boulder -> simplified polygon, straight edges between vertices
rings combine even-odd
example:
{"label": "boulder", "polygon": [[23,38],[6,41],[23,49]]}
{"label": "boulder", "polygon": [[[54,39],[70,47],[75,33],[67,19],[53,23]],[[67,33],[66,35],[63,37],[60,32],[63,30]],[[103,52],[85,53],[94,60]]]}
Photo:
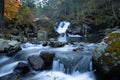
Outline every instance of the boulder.
{"label": "boulder", "polygon": [[39,56],[33,55],[29,57],[28,60],[31,66],[34,70],[42,70],[46,67],[45,66],[43,59],[42,60]]}
{"label": "boulder", "polygon": [[13,56],[22,49],[21,48],[20,46],[12,47],[11,45],[8,49],[6,48],[5,47],[4,51],[7,52],[7,56]]}
{"label": "boulder", "polygon": [[103,39],[103,40],[100,44],[99,42],[94,52],[93,57],[93,61],[94,65],[98,72],[99,74],[99,72],[104,74],[106,78],[107,77],[110,79],[115,76],[120,76],[119,73],[120,75],[120,31],[115,31],[110,33]]}
{"label": "boulder", "polygon": [[[20,42],[19,42],[15,40],[8,40],[0,39],[0,52],[5,52],[3,51],[12,53],[12,52],[16,52],[14,53],[18,52],[20,49],[21,51],[20,46]],[[15,50],[11,52],[9,52],[12,50]]]}
{"label": "boulder", "polygon": [[30,70],[28,64],[23,62],[19,62],[17,66],[15,67],[14,71],[19,74],[22,75],[28,73]]}
{"label": "boulder", "polygon": [[67,43],[63,42],[50,42],[49,46],[54,47],[62,47]]}
{"label": "boulder", "polygon": [[53,58],[55,57],[55,53],[53,52],[49,52],[43,51],[40,53],[40,57],[44,60],[45,64],[45,67],[48,68],[52,66]]}

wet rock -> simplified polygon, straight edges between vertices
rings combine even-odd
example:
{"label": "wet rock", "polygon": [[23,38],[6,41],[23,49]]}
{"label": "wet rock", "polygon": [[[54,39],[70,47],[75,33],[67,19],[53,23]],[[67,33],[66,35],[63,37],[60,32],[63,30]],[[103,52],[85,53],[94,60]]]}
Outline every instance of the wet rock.
{"label": "wet rock", "polygon": [[43,46],[48,46],[48,42],[43,42]]}
{"label": "wet rock", "polygon": [[83,51],[84,48],[74,48],[73,51]]}
{"label": "wet rock", "polygon": [[46,67],[45,66],[43,59],[42,60],[39,56],[33,55],[29,57],[28,60],[31,66],[34,70],[42,70]]}
{"label": "wet rock", "polygon": [[110,33],[103,39],[103,40],[102,42],[98,44],[94,52],[93,58],[93,62],[96,69],[97,69],[96,72],[98,71],[99,73],[103,73],[106,77],[111,78],[115,76],[120,76],[119,73],[120,75],[120,31],[115,31]]}
{"label": "wet rock", "polygon": [[19,80],[17,75],[15,73],[11,73],[11,74],[6,75],[2,77],[0,77],[0,80]]}
{"label": "wet rock", "polygon": [[45,64],[45,67],[48,68],[52,66],[53,58],[55,57],[55,53],[53,52],[48,52],[44,51],[40,53],[40,57],[44,60]]}
{"label": "wet rock", "polygon": [[21,75],[28,73],[30,71],[29,67],[27,63],[19,62],[17,66],[15,67],[14,71],[17,73]]}
{"label": "wet rock", "polygon": [[54,47],[62,47],[67,43],[63,42],[50,42],[49,46]]}
{"label": "wet rock", "polygon": [[[9,52],[9,48],[11,49],[11,46],[13,50],[17,50],[12,52],[14,52],[18,51],[19,48],[20,50],[20,42],[19,42],[15,40],[8,40],[0,39],[0,52],[2,52],[6,51]],[[8,51],[7,51],[7,50],[8,50]]]}
{"label": "wet rock", "polygon": [[7,52],[7,56],[15,56],[13,55],[17,54],[17,51],[18,53],[21,49],[21,47],[19,46],[15,46],[17,47],[9,47],[8,49],[4,49],[5,52]]}

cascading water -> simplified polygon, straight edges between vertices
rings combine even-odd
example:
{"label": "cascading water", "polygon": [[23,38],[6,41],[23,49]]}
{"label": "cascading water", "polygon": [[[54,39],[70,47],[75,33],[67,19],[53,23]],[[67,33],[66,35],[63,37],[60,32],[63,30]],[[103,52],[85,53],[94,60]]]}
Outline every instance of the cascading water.
{"label": "cascading water", "polygon": [[92,57],[90,56],[83,56],[83,57],[73,68],[73,72],[77,71],[77,70],[81,72],[83,72],[92,71],[92,67],[91,69],[92,65],[91,66],[92,60],[91,62]]}
{"label": "cascading water", "polygon": [[[77,44],[77,46],[74,45],[74,46],[70,44],[68,45],[64,45],[66,46],[58,48],[54,48],[47,46],[48,47],[43,47],[42,44],[37,44],[25,43],[27,44],[22,44],[21,47],[22,47],[22,51],[21,51],[15,56],[14,57],[15,60],[17,60],[20,56],[21,58],[21,56],[26,58],[25,62],[29,56],[32,55],[36,55],[40,54],[41,51],[51,51],[55,52],[55,55],[58,56],[62,57],[62,59],[65,59],[69,61],[66,63],[63,62],[59,57],[54,59],[53,62],[52,69],[51,69],[48,71],[40,71],[42,72],[36,71],[38,72],[33,71],[34,75],[33,77],[29,77],[26,79],[22,79],[25,80],[95,80],[95,78],[92,70],[91,55],[84,54],[89,51],[91,51],[88,49],[93,49],[94,44],[87,44],[83,43]],[[0,77],[7,75],[13,72],[13,70],[16,66],[16,65],[24,59],[20,58],[19,61],[15,61],[12,62],[8,64],[3,65],[0,69],[1,70],[0,75]],[[85,47],[85,51],[78,53],[80,52],[74,52],[73,49],[78,47],[79,45],[83,45]],[[70,66],[68,65],[66,68],[67,63],[70,63],[71,60],[74,64],[74,66]],[[67,68],[68,68],[71,67],[72,70],[70,70],[74,72],[71,73],[67,72]],[[3,62],[6,61],[7,60],[5,57],[5,60],[3,58]],[[82,58],[81,58],[76,56],[82,56]],[[74,63],[74,60],[78,60],[77,62],[75,61]],[[81,59],[76,59],[76,58],[80,58]]]}
{"label": "cascading water", "polygon": [[61,35],[57,38],[57,41],[62,42],[67,42],[66,30],[67,30],[70,25],[70,22],[65,21],[61,21],[59,25],[57,26],[55,26],[55,31]]}
{"label": "cascading water", "polygon": [[65,69],[63,64],[58,61],[60,60],[55,60],[53,61],[52,70],[55,71],[65,72]]}
{"label": "cascading water", "polygon": [[60,34],[65,33],[69,26],[70,26],[70,22],[65,21],[61,21],[59,25],[57,26],[55,26],[55,31],[59,33]]}

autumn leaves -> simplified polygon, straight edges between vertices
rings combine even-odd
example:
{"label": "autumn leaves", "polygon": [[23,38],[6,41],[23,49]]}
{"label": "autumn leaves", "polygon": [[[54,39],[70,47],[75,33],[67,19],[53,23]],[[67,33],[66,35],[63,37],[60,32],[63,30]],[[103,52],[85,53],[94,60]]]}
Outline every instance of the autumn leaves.
{"label": "autumn leaves", "polygon": [[12,0],[5,0],[4,3],[5,4],[4,7],[4,15],[5,19],[9,20],[13,20],[11,19],[15,18],[15,16],[18,11],[19,7],[21,4],[21,2],[20,1]]}
{"label": "autumn leaves", "polygon": [[19,24],[23,24],[31,22],[34,17],[34,16],[29,8],[30,7],[24,6],[23,6],[21,1],[19,0],[5,0],[4,3],[4,16],[5,20],[15,22],[13,23]]}

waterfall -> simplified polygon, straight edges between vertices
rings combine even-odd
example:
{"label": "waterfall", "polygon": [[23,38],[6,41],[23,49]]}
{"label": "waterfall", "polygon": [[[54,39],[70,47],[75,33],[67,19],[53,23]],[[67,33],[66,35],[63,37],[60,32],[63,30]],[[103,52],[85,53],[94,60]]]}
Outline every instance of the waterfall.
{"label": "waterfall", "polygon": [[66,31],[70,25],[70,22],[65,21],[61,21],[59,25],[57,26],[55,26],[55,31],[60,34],[65,33],[66,33]]}
{"label": "waterfall", "polygon": [[78,71],[83,72],[92,71],[92,60],[91,62],[92,57],[90,56],[83,56],[83,57],[73,68],[73,72]]}
{"label": "waterfall", "polygon": [[65,72],[64,65],[63,64],[58,61],[60,60],[54,60],[53,63],[52,70],[55,71]]}
{"label": "waterfall", "polygon": [[[53,61],[52,69],[45,71],[47,70],[41,71],[34,71],[30,70],[35,74],[31,77],[28,77],[25,76],[26,79],[20,79],[23,80],[95,80],[94,74],[92,70],[92,60],[91,62],[92,55],[88,55],[84,53],[91,50],[94,48],[94,44],[83,44],[85,48],[83,50],[85,51],[78,52],[73,51],[73,49],[78,47],[80,45],[78,44],[74,45],[68,44],[70,45],[65,45],[64,47],[54,48],[49,46],[45,47],[41,45],[43,44],[38,44],[26,43],[21,45],[22,50],[16,55],[11,59],[15,60],[13,63],[13,61],[2,65],[0,69],[0,77],[5,76],[9,74],[15,72],[13,71],[16,66],[19,62],[26,62],[28,57],[32,55],[39,55],[41,51],[51,51],[55,52],[55,57]],[[6,62],[4,61],[9,61],[10,58],[4,57],[0,57],[2,58],[0,62],[1,63]],[[73,73],[69,72],[70,69]],[[76,57],[79,56],[81,57]],[[29,76],[29,74],[27,75]],[[24,60],[26,61],[23,61]]]}
{"label": "waterfall", "polygon": [[60,25],[55,26],[54,28],[56,32],[60,34],[58,38],[57,37],[57,41],[62,42],[67,42],[67,38],[66,33],[67,30],[70,25],[70,22],[64,21],[62,21],[58,24]]}

